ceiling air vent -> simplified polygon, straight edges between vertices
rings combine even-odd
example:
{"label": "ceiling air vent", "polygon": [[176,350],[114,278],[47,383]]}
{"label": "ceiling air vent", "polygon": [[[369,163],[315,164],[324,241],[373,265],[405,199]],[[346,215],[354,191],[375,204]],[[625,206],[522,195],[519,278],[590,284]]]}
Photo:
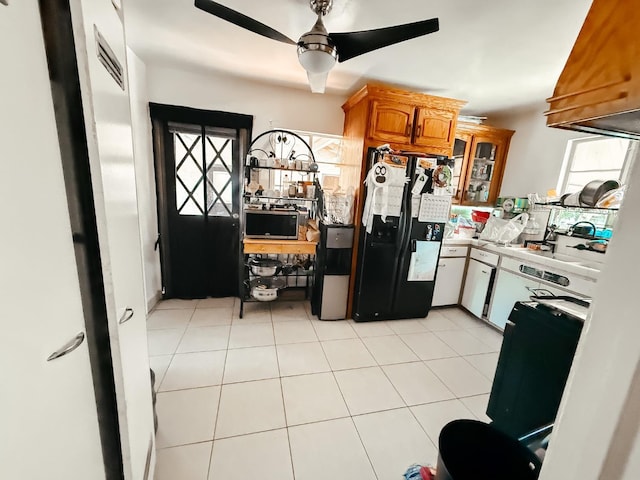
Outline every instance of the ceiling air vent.
{"label": "ceiling air vent", "polygon": [[104,38],[100,33],[94,24],[94,31],[96,42],[97,57],[122,90],[125,90],[124,82],[123,69],[120,63]]}

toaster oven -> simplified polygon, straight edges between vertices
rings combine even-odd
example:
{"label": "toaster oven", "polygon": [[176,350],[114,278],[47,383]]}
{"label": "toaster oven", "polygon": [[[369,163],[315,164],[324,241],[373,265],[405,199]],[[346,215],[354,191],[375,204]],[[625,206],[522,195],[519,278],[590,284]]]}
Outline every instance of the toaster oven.
{"label": "toaster oven", "polygon": [[245,210],[244,217],[244,234],[246,238],[288,239],[297,240],[298,234],[299,216],[297,212],[293,211],[255,210]]}

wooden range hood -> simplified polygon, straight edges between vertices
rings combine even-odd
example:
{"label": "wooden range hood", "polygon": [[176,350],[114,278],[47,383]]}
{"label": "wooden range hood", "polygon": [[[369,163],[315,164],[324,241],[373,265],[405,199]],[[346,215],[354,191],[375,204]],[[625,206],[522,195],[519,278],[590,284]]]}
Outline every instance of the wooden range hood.
{"label": "wooden range hood", "polygon": [[594,0],[579,35],[558,81],[552,98],[546,99],[551,108],[546,113],[548,126],[627,138],[640,139],[640,33],[640,0]]}

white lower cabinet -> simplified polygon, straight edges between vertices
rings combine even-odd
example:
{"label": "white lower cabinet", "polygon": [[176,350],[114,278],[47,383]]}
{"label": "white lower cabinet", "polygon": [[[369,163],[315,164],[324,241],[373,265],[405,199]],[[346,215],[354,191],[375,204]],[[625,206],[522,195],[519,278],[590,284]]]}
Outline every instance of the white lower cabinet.
{"label": "white lower cabinet", "polygon": [[479,318],[483,316],[485,305],[487,301],[487,296],[491,283],[494,267],[485,264],[474,259],[470,259],[461,303],[466,309]]}
{"label": "white lower cabinet", "polygon": [[540,287],[540,283],[536,281],[517,275],[505,270],[499,269],[497,276],[497,281],[495,285],[492,303],[488,318],[490,322],[502,329],[504,329],[511,311],[516,302],[529,300],[529,298],[533,293],[528,288],[535,289]]}
{"label": "white lower cabinet", "polygon": [[441,258],[438,264],[438,270],[434,290],[432,306],[437,306],[454,305],[458,303],[463,279],[466,260],[466,258]]}

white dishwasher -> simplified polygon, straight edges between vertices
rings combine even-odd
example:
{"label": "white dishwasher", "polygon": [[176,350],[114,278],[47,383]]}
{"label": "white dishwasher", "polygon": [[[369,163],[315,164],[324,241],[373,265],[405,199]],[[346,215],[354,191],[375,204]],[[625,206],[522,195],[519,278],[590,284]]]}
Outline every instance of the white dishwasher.
{"label": "white dishwasher", "polygon": [[480,250],[472,247],[461,303],[474,316],[481,318],[487,313],[497,264],[499,259],[498,255]]}
{"label": "white dishwasher", "polygon": [[526,301],[534,293],[530,290],[539,288],[539,282],[513,273],[501,268],[498,273],[490,313],[488,317],[489,321],[501,329],[505,328],[506,323],[515,303],[519,301]]}

